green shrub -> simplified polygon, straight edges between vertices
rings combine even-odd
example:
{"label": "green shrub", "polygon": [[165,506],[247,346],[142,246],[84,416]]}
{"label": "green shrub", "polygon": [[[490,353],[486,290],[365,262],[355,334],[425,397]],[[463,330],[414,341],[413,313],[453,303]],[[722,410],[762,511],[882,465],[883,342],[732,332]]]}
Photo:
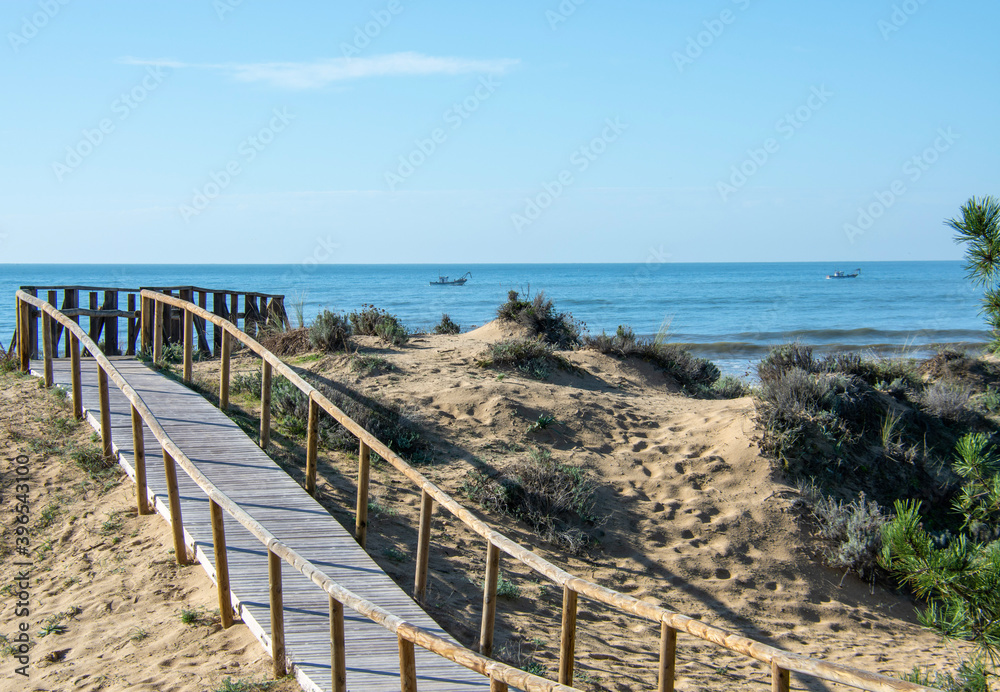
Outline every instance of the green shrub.
{"label": "green shrub", "polygon": [[0,374],[10,373],[19,370],[20,365],[17,356],[15,352],[8,353],[0,343]]}
{"label": "green shrub", "polygon": [[365,354],[355,353],[350,358],[348,364],[349,369],[356,372],[362,372],[370,375],[393,370],[392,364],[384,357],[372,354]]}
{"label": "green shrub", "polygon": [[563,350],[578,344],[580,340],[581,325],[568,313],[560,313],[556,311],[552,300],[547,299],[543,291],[530,298],[526,295],[523,299],[517,291],[511,289],[508,293],[508,300],[497,309],[497,317],[502,322],[515,323],[523,326],[531,337],[536,337]]}
{"label": "green shrub", "polygon": [[749,384],[737,377],[730,375],[723,376],[712,385],[711,389],[719,398],[726,399],[735,399],[750,395],[752,390]]}
{"label": "green shrub", "polygon": [[518,337],[504,340],[488,345],[487,350],[480,356],[479,367],[490,367],[516,370],[536,379],[545,380],[551,373],[553,368],[569,368],[568,362],[554,353],[552,346],[539,337],[530,338]]}
{"label": "green shrub", "polygon": [[932,415],[947,421],[955,423],[968,422],[972,413],[969,408],[971,396],[971,390],[967,387],[952,385],[941,381],[937,381],[925,389],[920,398],[920,403],[923,409]]}
{"label": "green shrub", "polygon": [[790,370],[795,369],[807,373],[812,373],[817,371],[816,361],[813,359],[812,348],[797,342],[774,347],[757,365],[757,372],[759,380],[764,384],[778,380]]}
{"label": "green shrub", "polygon": [[439,323],[435,326],[434,331],[437,334],[456,334],[460,333],[460,326],[451,319],[448,314],[442,314],[442,317]]}
{"label": "green shrub", "polygon": [[895,519],[884,527],[880,564],[927,602],[927,607],[920,615],[921,623],[949,636],[975,642],[982,652],[995,661],[1000,654],[1000,550],[1000,463],[985,434],[965,435],[956,446],[957,456],[952,468],[965,482],[953,505],[953,511],[961,521],[961,531],[954,535],[949,532],[932,534],[925,528],[919,501],[896,501]]}
{"label": "green shrub", "polygon": [[174,364],[183,362],[184,352],[182,344],[176,343],[164,343],[162,349],[160,363],[170,363]]}
{"label": "green shrub", "polygon": [[535,529],[544,540],[561,543],[572,550],[579,550],[586,542],[586,535],[573,524],[592,520],[591,514],[594,504],[594,485],[581,468],[558,463],[545,450],[534,450],[526,457],[517,460],[502,471],[489,475],[476,471],[470,473],[463,487],[465,493],[488,510],[520,519]]}
{"label": "green shrub", "polygon": [[991,196],[980,198],[972,197],[961,208],[961,217],[951,219],[946,222],[956,233],[955,238],[956,242],[966,244],[966,269],[968,275],[976,285],[983,288],[982,312],[987,315],[987,322],[993,330],[993,340],[989,347],[995,351],[1000,344],[1000,288],[997,283],[1000,261],[1000,202]]}
{"label": "green shrub", "polygon": [[799,489],[816,523],[818,535],[830,542],[830,547],[824,552],[824,559],[829,566],[852,571],[864,579],[874,581],[877,571],[882,542],[882,528],[889,520],[878,504],[867,500],[863,492],[854,501],[846,502],[821,494],[813,485]]}
{"label": "green shrub", "polygon": [[675,344],[665,343],[655,339],[637,337],[629,326],[619,326],[614,336],[604,334],[584,338],[584,346],[602,353],[621,358],[638,358],[651,363],[659,368],[685,388],[694,389],[701,387],[710,387],[720,378],[720,371],[711,361],[693,356],[690,352]]}
{"label": "green shrub", "polygon": [[120,472],[120,468],[113,457],[106,457],[100,447],[88,445],[75,450],[70,454],[74,460],[87,474],[92,480],[103,482],[116,478]]}
{"label": "green shrub", "polygon": [[344,315],[325,310],[317,316],[309,330],[309,341],[313,347],[323,351],[331,351],[346,350],[351,332],[351,327]]}
{"label": "green shrub", "polygon": [[982,657],[971,661],[962,660],[955,675],[935,672],[932,678],[929,671],[924,671],[917,667],[909,674],[901,676],[902,680],[931,687],[949,692],[989,692],[988,679],[989,675],[986,662]]}
{"label": "green shrub", "polygon": [[[398,406],[361,393],[342,383],[312,382],[334,405],[397,453],[410,454],[417,450],[419,445],[419,433],[413,424],[403,416]],[[308,397],[284,377],[277,377],[272,384],[272,409],[276,415],[288,421],[295,430],[305,432],[307,428],[308,414]],[[321,413],[319,420],[319,434],[324,443],[332,448],[353,451],[357,450],[357,438],[325,413]]]}
{"label": "green shrub", "polygon": [[260,370],[256,370],[248,373],[242,373],[234,375],[230,384],[230,392],[234,394],[245,394],[259,398],[261,393],[262,385],[262,374]]}
{"label": "green shrub", "polygon": [[409,335],[407,331],[395,316],[383,319],[375,328],[375,334],[381,341],[394,346],[402,346],[408,341]]}

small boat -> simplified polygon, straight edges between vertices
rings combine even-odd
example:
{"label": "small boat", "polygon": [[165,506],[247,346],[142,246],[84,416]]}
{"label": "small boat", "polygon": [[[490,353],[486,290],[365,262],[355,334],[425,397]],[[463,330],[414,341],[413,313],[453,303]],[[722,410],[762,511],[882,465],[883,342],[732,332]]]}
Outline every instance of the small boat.
{"label": "small boat", "polygon": [[848,274],[843,271],[837,270],[832,274],[826,276],[826,279],[840,279],[855,278],[859,276],[861,272],[861,268],[857,268],[853,274]]}
{"label": "small boat", "polygon": [[467,273],[458,279],[450,280],[448,276],[439,276],[437,281],[429,281],[430,285],[464,285],[471,276],[471,272],[465,272]]}

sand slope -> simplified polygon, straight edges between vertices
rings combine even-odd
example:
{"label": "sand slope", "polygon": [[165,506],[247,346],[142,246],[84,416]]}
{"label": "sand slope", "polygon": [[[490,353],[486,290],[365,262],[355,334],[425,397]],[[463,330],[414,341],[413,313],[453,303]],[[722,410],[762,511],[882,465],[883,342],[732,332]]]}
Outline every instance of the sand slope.
{"label": "sand slope", "polygon": [[[796,493],[757,451],[750,398],[724,401],[689,399],[645,363],[626,363],[587,350],[564,353],[578,372],[560,372],[543,382],[477,367],[478,356],[488,342],[506,335],[507,330],[489,325],[464,335],[416,337],[403,349],[383,349],[373,340],[360,342],[392,363],[393,371],[375,375],[351,374],[345,357],[330,356],[308,366],[402,405],[430,434],[436,462],[420,469],[467,505],[461,486],[471,468],[499,469],[534,447],[548,450],[560,461],[585,467],[598,483],[598,546],[583,555],[569,554],[552,545],[539,545],[538,552],[580,576],[780,647],[892,675],[910,671],[916,665],[947,671],[972,649],[919,628],[910,600],[823,566],[816,556],[821,548],[800,519]],[[583,688],[625,690],[654,686],[658,628],[591,605],[581,605],[578,684]],[[432,613],[467,645],[477,638],[483,557],[480,542],[449,517],[437,514],[432,550]],[[557,667],[560,594],[508,558],[502,567],[521,587],[521,596],[502,601],[498,637],[499,654],[515,663],[543,665],[553,675]],[[764,666],[682,635],[679,646],[678,689],[763,689],[769,684]],[[418,497],[385,468],[376,474],[376,492],[395,512],[376,521],[374,532],[388,541],[371,548],[375,555],[387,545],[410,550]],[[528,530],[496,515],[488,517],[493,524],[522,543],[538,542]],[[384,566],[402,582],[412,584],[412,561],[383,560]],[[537,434],[524,432],[540,413],[552,414],[559,423]],[[341,462],[342,473],[351,473],[350,462]],[[811,689],[833,689],[813,681]]]}
{"label": "sand slope", "polygon": [[[217,689],[227,677],[243,682],[269,680],[272,662],[248,629],[239,623],[224,631],[217,619],[214,585],[199,566],[178,567],[173,558],[168,525],[158,516],[137,517],[134,506],[134,486],[121,474],[105,488],[88,477],[69,456],[70,450],[94,445],[90,426],[74,423],[64,401],[38,389],[38,379],[0,374],[0,505],[3,509],[3,559],[0,563],[0,632],[13,642],[21,622],[27,623],[32,641],[25,678],[14,671],[23,665],[7,653],[0,658],[0,690],[128,690],[198,692]],[[29,496],[31,543],[28,568],[14,564],[25,560],[14,551],[13,501],[17,500],[14,467],[18,455],[27,455],[31,470]],[[30,570],[28,592],[29,616],[16,613],[15,580],[22,569]],[[198,611],[198,622],[188,625],[181,621],[182,610]],[[300,689],[288,679],[269,688],[276,692]],[[49,623],[61,625],[66,630],[39,636]]]}

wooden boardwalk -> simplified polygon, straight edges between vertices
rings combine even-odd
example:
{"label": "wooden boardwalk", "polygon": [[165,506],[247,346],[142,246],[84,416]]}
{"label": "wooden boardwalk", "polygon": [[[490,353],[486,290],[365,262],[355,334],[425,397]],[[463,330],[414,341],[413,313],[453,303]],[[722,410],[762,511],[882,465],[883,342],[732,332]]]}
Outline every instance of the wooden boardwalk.
{"label": "wooden boardwalk", "polygon": [[[131,358],[118,358],[113,363],[154,414],[166,432],[208,478],[278,538],[302,554],[338,583],[398,616],[443,637],[451,638],[404,592],[374,562],[339,523],[276,464],[228,417],[198,394]],[[282,562],[286,654],[303,689],[331,691],[331,660],[327,594],[286,563]],[[270,631],[267,548],[226,514],[225,525],[232,594],[242,618],[269,651]],[[345,611],[347,686],[353,692],[399,691],[399,645],[394,634],[349,609]],[[215,575],[209,501],[199,487],[178,468],[182,519],[188,544],[212,579]],[[488,679],[417,646],[416,665],[419,690],[458,692],[489,689]],[[133,475],[131,404],[112,383],[110,390],[113,441],[129,474]],[[145,444],[148,489],[158,513],[169,517],[162,453],[159,443],[146,428]],[[99,428],[97,368],[93,360],[83,360],[83,399],[89,421]],[[54,360],[54,380],[57,385],[70,387],[70,368],[67,360]],[[41,373],[41,361],[32,362],[32,372]]]}

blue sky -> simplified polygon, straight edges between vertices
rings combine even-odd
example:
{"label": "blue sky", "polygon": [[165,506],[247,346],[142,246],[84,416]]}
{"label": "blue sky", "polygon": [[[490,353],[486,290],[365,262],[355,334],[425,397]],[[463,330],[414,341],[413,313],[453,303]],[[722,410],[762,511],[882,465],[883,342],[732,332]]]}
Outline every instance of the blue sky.
{"label": "blue sky", "polygon": [[997,75],[1000,67],[1000,5],[991,1],[849,0],[822,2],[741,0],[617,2],[590,0],[482,2],[385,0],[373,2],[153,1],[7,0],[0,7],[3,107],[0,111],[0,262],[114,262],[367,263],[743,261],[958,259],[962,253],[943,224],[970,195],[1000,194]]}

